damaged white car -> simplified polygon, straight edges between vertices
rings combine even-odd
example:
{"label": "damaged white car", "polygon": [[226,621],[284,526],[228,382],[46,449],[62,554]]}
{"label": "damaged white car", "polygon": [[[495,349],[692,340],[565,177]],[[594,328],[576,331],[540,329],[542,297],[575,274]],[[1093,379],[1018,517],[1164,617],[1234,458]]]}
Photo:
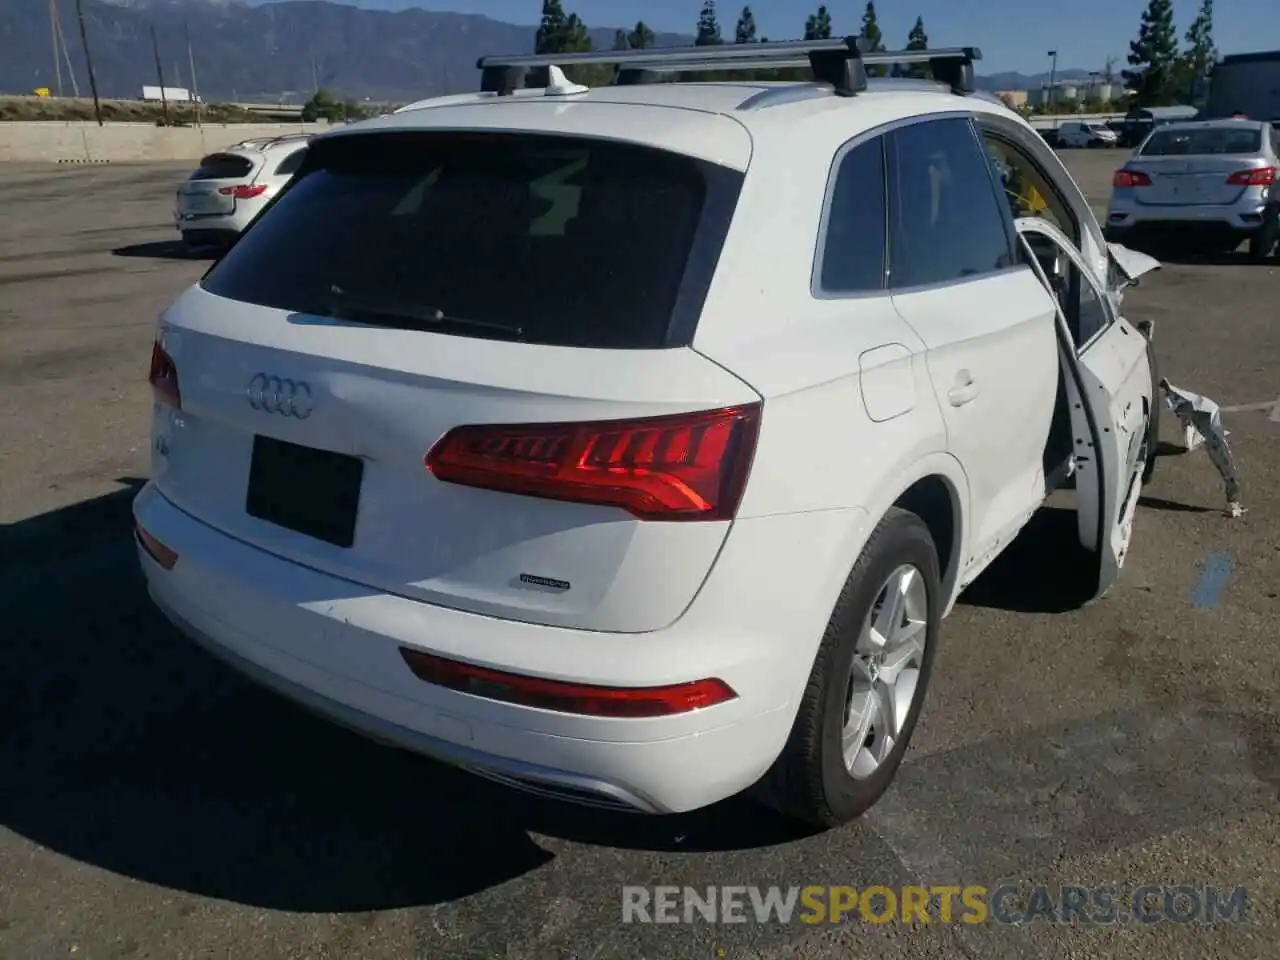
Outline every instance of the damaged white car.
{"label": "damaged white car", "polygon": [[[1157,263],[1106,243],[1088,204],[1056,155],[1018,114],[973,90],[974,49],[869,54],[835,40],[567,56],[562,61],[619,64],[618,84],[590,89],[571,84],[543,57],[483,61],[484,91],[350,125],[312,140],[302,169],[224,257],[162,316],[153,353],[153,476],[134,504],[140,560],[157,605],[195,640],[270,687],[364,733],[546,796],[621,810],[663,814],[702,807],[749,788],[784,812],[826,826],[850,820],[881,797],[908,747],[947,616],[960,593],[1009,544],[1054,489],[1073,476],[1080,533],[1100,595],[1121,570],[1158,417],[1149,340],[1118,312],[1121,290]],[[662,68],[741,70],[746,55],[763,67],[809,62],[817,82],[644,83]],[[864,64],[924,61],[942,82],[867,78]]]}

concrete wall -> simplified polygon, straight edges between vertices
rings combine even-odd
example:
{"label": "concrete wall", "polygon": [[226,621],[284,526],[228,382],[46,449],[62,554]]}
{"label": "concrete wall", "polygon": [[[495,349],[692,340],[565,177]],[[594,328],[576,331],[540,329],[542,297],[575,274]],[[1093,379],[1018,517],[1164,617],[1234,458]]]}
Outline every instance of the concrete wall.
{"label": "concrete wall", "polygon": [[160,127],[146,123],[108,123],[100,128],[95,121],[0,121],[0,161],[71,163],[134,162],[174,160],[196,160],[206,154],[251,137],[267,137],[300,132],[319,132],[329,129],[328,123],[267,123],[225,124],[182,127]]}

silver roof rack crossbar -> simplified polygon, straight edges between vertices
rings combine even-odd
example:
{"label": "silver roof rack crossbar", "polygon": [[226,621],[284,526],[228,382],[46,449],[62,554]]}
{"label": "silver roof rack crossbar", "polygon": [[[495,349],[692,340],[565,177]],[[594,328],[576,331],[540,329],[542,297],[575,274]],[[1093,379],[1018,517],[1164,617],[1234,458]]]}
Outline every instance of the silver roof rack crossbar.
{"label": "silver roof rack crossbar", "polygon": [[621,85],[654,82],[668,74],[691,71],[727,71],[810,67],[816,80],[831,84],[837,94],[850,97],[867,89],[866,66],[928,63],[935,78],[964,96],[975,91],[973,63],[983,56],[977,47],[866,52],[864,39],[857,37],[814,40],[655,48],[635,50],[533,55],[489,56],[480,58],[476,65],[482,72],[481,91],[510,96],[516,89],[547,86],[550,82],[550,68],[580,65],[611,65],[616,67],[615,82]]}

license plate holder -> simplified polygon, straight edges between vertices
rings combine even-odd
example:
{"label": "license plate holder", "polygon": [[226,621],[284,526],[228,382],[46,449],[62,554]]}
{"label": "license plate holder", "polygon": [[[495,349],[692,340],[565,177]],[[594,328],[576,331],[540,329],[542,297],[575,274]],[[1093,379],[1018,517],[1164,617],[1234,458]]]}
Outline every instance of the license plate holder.
{"label": "license plate holder", "polygon": [[345,548],[353,547],[364,465],[360,458],[304,446],[255,434],[246,494],[245,511],[253,517],[333,545]]}

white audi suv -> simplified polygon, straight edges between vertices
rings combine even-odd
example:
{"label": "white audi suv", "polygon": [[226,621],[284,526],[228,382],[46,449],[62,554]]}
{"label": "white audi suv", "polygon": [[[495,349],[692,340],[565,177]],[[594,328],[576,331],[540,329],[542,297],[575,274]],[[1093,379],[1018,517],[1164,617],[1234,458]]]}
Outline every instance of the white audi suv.
{"label": "white audi suv", "polygon": [[[811,63],[814,82],[644,83],[673,69],[743,69],[742,54],[723,50],[633,51],[559,58],[560,63],[617,62],[618,83],[587,90],[541,57],[485,60],[481,93],[423,104],[312,139],[300,171],[224,257],[160,316],[153,354],[153,475],[135,502],[139,556],[155,603],[190,637],[267,686],[367,735],[544,795],[621,810],[663,814],[702,807],[748,789],[787,814],[823,825],[843,823],[876,802],[904,758],[951,606],[1056,488],[1072,482],[1089,573],[1101,594],[1123,564],[1155,419],[1148,339],[1118,313],[1121,289],[1157,263],[1105,242],[1084,196],[1034,129],[996,100],[972,92],[973,50],[865,54],[852,42],[754,44],[752,69]],[[866,78],[865,63],[916,58],[947,82]]]}

